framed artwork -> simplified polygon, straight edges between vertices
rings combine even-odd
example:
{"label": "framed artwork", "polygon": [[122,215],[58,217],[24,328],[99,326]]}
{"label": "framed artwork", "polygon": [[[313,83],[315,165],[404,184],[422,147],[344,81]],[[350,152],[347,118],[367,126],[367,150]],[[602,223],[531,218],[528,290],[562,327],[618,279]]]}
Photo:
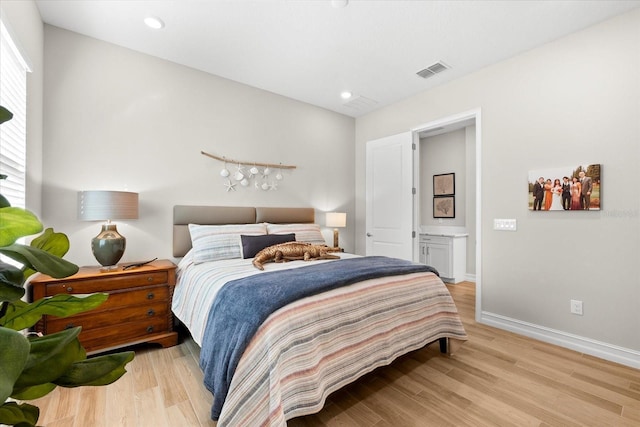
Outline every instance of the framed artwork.
{"label": "framed artwork", "polygon": [[455,218],[455,196],[440,196],[433,198],[433,218]]}
{"label": "framed artwork", "polygon": [[560,212],[577,211],[598,211],[602,209],[602,185],[601,164],[590,164],[584,163],[572,166],[532,170],[528,172],[528,209],[534,211],[556,211]]}
{"label": "framed artwork", "polygon": [[449,173],[445,174],[433,175],[433,192],[434,196],[446,196],[455,195],[455,173]]}

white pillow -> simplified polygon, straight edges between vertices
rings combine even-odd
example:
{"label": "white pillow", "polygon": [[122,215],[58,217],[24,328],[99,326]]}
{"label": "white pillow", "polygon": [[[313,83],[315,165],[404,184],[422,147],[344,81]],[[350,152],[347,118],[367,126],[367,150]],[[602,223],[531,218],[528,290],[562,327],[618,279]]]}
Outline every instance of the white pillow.
{"label": "white pillow", "polygon": [[191,237],[193,252],[193,262],[197,264],[209,261],[237,258],[241,258],[241,242],[240,235],[264,235],[267,233],[265,224],[202,225],[194,224],[189,224],[189,230]]}
{"label": "white pillow", "polygon": [[295,233],[296,241],[309,243],[317,245],[326,245],[326,241],[322,235],[318,224],[273,224],[267,223],[267,234],[284,234]]}

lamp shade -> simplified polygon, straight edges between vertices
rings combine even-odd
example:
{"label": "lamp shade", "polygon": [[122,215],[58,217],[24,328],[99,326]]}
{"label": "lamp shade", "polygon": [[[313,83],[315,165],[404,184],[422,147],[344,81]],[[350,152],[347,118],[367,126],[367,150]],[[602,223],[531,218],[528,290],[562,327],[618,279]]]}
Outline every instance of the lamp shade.
{"label": "lamp shade", "polygon": [[332,227],[337,228],[346,227],[346,213],[336,212],[330,212],[326,214],[326,227]]}
{"label": "lamp shade", "polygon": [[78,219],[85,221],[109,220],[122,219],[138,219],[138,193],[118,191],[80,191],[78,194]]}

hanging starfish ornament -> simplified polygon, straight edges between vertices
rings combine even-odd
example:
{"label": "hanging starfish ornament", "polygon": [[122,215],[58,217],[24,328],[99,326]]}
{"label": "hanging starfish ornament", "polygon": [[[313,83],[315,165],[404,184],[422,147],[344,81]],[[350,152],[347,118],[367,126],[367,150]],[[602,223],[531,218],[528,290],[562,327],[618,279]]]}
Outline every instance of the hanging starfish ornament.
{"label": "hanging starfish ornament", "polygon": [[231,180],[227,179],[227,182],[223,185],[227,188],[226,189],[227,192],[232,191],[236,191],[235,187],[236,185],[236,184],[231,182]]}

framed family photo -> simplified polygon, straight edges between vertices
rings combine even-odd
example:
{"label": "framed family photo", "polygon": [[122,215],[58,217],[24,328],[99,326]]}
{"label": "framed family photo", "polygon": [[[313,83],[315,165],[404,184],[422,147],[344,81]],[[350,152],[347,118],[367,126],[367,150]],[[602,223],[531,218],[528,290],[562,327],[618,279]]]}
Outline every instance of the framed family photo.
{"label": "framed family photo", "polygon": [[602,169],[601,164],[579,164],[575,166],[532,170],[528,172],[528,209],[534,211],[597,211],[602,209]]}
{"label": "framed family photo", "polygon": [[446,196],[455,195],[455,173],[449,173],[443,174],[433,175],[433,192],[434,196]]}
{"label": "framed family photo", "polygon": [[442,196],[438,197],[433,197],[433,218],[455,218],[455,196]]}

